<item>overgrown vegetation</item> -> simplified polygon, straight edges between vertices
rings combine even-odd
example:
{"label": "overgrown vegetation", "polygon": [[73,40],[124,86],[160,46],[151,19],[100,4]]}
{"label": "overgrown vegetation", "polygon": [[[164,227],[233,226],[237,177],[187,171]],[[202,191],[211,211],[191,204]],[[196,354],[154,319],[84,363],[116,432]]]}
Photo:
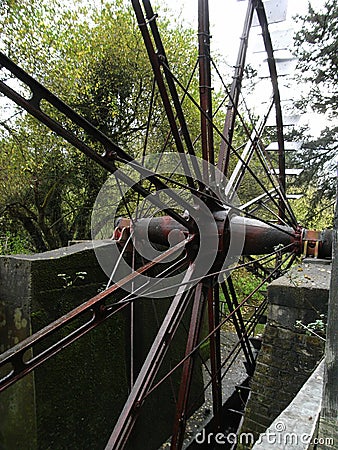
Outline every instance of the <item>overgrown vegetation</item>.
{"label": "overgrown vegetation", "polygon": [[308,113],[312,111],[321,114],[325,126],[319,136],[315,137],[311,134],[311,130],[306,128],[294,132],[291,138],[298,139],[304,142],[302,150],[293,156],[292,162],[295,167],[305,168],[303,172],[294,185],[303,190],[305,197],[303,201],[298,203],[300,220],[304,226],[321,228],[333,226],[333,207],[336,190],[336,176],[338,128],[336,115],[338,95],[338,56],[337,28],[338,24],[338,6],[336,0],[326,0],[320,7],[314,8],[309,2],[307,15],[298,18],[300,29],[296,36],[296,55],[299,59],[297,76],[300,83],[307,87],[302,99],[297,105],[301,112]]}
{"label": "overgrown vegetation", "polygon": [[[153,83],[153,76],[134,16],[129,6],[123,1],[113,2],[105,1],[93,4],[79,1],[74,4],[52,0],[25,2],[13,2],[8,0],[1,4],[1,42],[3,51],[11,58],[134,157],[141,156]],[[107,176],[106,172],[31,117],[10,104],[7,108],[7,116],[1,115],[0,132],[0,165],[1,169],[0,192],[0,216],[4,229],[10,229],[14,240],[23,238],[30,243],[22,247],[42,251],[66,245],[70,239],[90,239],[90,216],[95,199]],[[191,67],[196,59],[196,50],[192,40],[194,33],[167,15],[164,8],[159,24],[169,55],[175,54],[175,71],[185,85],[190,75],[186,68]],[[154,152],[158,151],[167,134],[168,126],[158,93],[154,95],[152,131],[148,138],[148,145]],[[54,111],[48,103],[42,107],[67,127],[78,133],[81,138],[102,154],[102,149],[80,130],[74,130],[74,126]],[[196,114],[187,104],[186,113],[193,129],[198,122]],[[13,246],[4,245],[2,251],[17,251]]]}
{"label": "overgrown vegetation", "polygon": [[[261,286],[262,281],[261,278],[252,273],[248,272],[245,268],[239,268],[241,269],[234,270],[231,275],[231,280],[237,296],[234,303],[240,303],[246,300],[244,305],[240,309],[241,314],[245,323],[254,315],[257,308],[259,307],[266,297],[267,284],[265,283]],[[224,317],[230,312],[223,293],[221,291],[220,298],[220,308]],[[226,330],[235,331],[233,320],[233,319],[225,323],[224,328]],[[256,325],[254,332],[254,334],[260,333],[264,327],[260,325]]]}
{"label": "overgrown vegetation", "polygon": [[[73,4],[59,0],[20,2],[6,0],[1,3],[1,47],[6,54],[136,158],[142,154],[154,79],[134,15],[127,3],[123,0],[94,3],[78,0]],[[90,216],[95,199],[108,174],[29,116],[9,103],[0,119],[0,218],[3,231],[0,237],[0,253],[11,253],[46,250],[66,245],[69,240],[90,238]],[[327,0],[319,13],[310,6],[307,16],[299,19],[303,26],[297,36],[301,75],[311,86],[309,93],[299,105],[305,112],[310,107],[327,115],[328,126],[318,139],[311,139],[306,130],[299,131],[307,141],[300,152],[291,157],[292,166],[306,167],[293,188],[305,192],[306,196],[294,204],[297,216],[303,226],[323,228],[331,225],[335,174],[332,170],[336,146],[338,127],[334,123],[337,98],[337,4],[332,0]],[[160,18],[158,22],[170,62],[174,62],[173,70],[185,86],[197,59],[195,31],[185,27],[159,5]],[[167,137],[168,125],[157,91],[155,91],[151,132],[147,137],[149,149],[154,152],[160,150]],[[199,122],[198,111],[186,100],[183,105],[193,138],[198,136]],[[260,191],[247,173],[239,192],[241,200],[259,195]],[[235,132],[235,146],[240,147],[247,139],[242,127],[237,124]],[[45,104],[44,108],[73,131],[74,127]],[[82,139],[102,153],[102,149],[87,136],[76,129]],[[198,96],[198,84],[195,77],[190,88]],[[168,150],[174,147],[169,139]]]}

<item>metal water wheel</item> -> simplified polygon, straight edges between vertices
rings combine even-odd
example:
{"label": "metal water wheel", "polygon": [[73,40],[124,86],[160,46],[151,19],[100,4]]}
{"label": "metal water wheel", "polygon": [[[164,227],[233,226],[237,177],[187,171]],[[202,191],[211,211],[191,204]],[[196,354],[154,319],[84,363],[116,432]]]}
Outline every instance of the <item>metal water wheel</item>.
{"label": "metal water wheel", "polygon": [[[182,448],[188,419],[203,403],[203,391],[211,387],[212,431],[224,431],[222,385],[231,365],[241,351],[248,375],[252,375],[255,365],[255,353],[250,340],[265,311],[266,303],[264,292],[266,284],[289,268],[297,256],[305,252],[318,256],[324,250],[323,237],[319,234],[311,236],[298,225],[286,194],[284,135],[277,72],[264,4],[261,0],[249,0],[233,81],[229,89],[222,79],[210,52],[209,9],[208,0],[198,0],[198,58],[195,69],[199,69],[199,98],[194,98],[176,77],[168,60],[157,25],[158,18],[148,0],[131,0],[152,68],[157,90],[162,100],[169,124],[168,136],[159,153],[147,147],[147,136],[151,126],[151,107],[143,154],[136,160],[2,54],[0,63],[33,92],[32,98],[27,100],[2,81],[0,91],[112,174],[98,197],[93,214],[93,238],[107,239],[113,236],[116,255],[110,261],[99,261],[110,279],[106,289],[77,308],[0,356],[0,367],[8,365],[12,368],[1,381],[2,390],[14,383],[48,359],[114,315],[125,314],[129,317],[130,331],[126,343],[130,360],[129,393],[112,429],[106,449],[121,449],[127,447],[149,398],[165,383],[175,377],[181,381],[171,386],[174,405],[172,416],[171,448]],[[248,113],[242,91],[249,34],[255,11],[261,27],[271,81],[270,103],[260,119],[254,118]],[[135,352],[138,337],[136,333],[135,310],[141,297],[155,310],[164,298],[170,298],[163,317],[158,319],[155,336],[141,363]],[[41,107],[41,100],[45,100],[106,148],[105,154],[101,155],[47,114]],[[66,330],[68,325],[89,310],[91,318],[39,353],[35,348],[59,329]],[[191,135],[184,112],[183,102],[191,102],[200,111],[200,133],[196,136]],[[275,136],[278,144],[276,153],[267,152],[263,139],[269,114],[276,117]],[[196,368],[204,367],[209,379],[194,399],[192,389]],[[179,330],[182,352],[171,366],[163,364]],[[231,351],[222,352],[221,336],[229,327],[238,337]],[[225,97],[221,103],[213,106],[212,73],[219,78]],[[242,272],[255,274],[255,281],[244,296],[241,286]],[[216,118],[226,104],[226,115],[223,129],[218,128]],[[112,199],[115,195],[126,213],[125,217],[116,218],[118,209]],[[241,145],[235,145],[236,128],[241,130]],[[24,361],[24,353],[33,348],[34,358]],[[148,448],[146,442],[139,448]]]}

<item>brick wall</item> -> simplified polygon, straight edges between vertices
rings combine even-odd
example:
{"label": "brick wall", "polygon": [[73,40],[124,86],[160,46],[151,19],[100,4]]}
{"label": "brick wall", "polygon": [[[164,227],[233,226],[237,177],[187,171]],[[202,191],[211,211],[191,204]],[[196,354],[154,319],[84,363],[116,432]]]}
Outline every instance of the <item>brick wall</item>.
{"label": "brick wall", "polygon": [[[295,267],[286,275],[271,283],[268,289],[268,298],[269,302],[267,324],[264,331],[262,347],[258,356],[256,369],[251,384],[251,391],[242,426],[241,432],[251,432],[257,438],[287,406],[313,371],[324,354],[324,341],[318,337],[310,334],[302,327],[297,326],[298,319],[304,326],[321,318],[321,314],[326,314],[327,310],[331,266],[325,262],[305,260],[303,264]],[[238,449],[244,450],[244,447],[238,446]]]}

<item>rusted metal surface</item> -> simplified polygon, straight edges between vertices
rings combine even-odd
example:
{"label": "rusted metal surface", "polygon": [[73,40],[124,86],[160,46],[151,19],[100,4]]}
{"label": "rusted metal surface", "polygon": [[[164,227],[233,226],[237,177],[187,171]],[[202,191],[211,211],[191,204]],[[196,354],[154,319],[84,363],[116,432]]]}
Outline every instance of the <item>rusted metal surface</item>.
{"label": "rusted metal surface", "polygon": [[[332,254],[332,230],[317,231],[304,229],[299,227],[295,230],[291,227],[283,225],[273,226],[258,220],[232,214],[229,219],[229,212],[225,210],[213,212],[217,224],[219,236],[219,250],[223,255],[227,250],[226,243],[231,239],[240,239],[244,234],[245,238],[244,245],[241,255],[259,255],[271,253],[275,251],[276,247],[287,247],[287,251],[293,251],[297,254],[301,255],[325,258],[330,258]],[[125,218],[121,223],[124,229],[129,223],[137,239],[148,239],[152,242],[164,245],[184,240],[189,230],[168,216],[164,216],[150,219],[141,219],[132,225]],[[121,229],[115,233],[118,237],[121,233]],[[170,240],[170,235],[173,240]]]}
{"label": "rusted metal surface", "polygon": [[331,257],[332,255],[333,230],[327,229],[322,231],[310,230],[304,230],[302,237],[302,253],[304,256],[318,258],[324,258]]}
{"label": "rusted metal surface", "polygon": [[321,233],[320,231],[310,230],[305,230],[304,234],[303,235],[303,252],[304,256],[312,256],[316,258],[318,258],[319,252],[319,247],[321,239]]}
{"label": "rusted metal surface", "polygon": [[202,292],[203,283],[199,283],[196,288],[194,298],[188,335],[185,354],[187,358],[184,362],[182,370],[182,376],[178,396],[171,444],[171,449],[180,449],[182,446],[186,424],[188,418],[187,415],[189,396],[191,387],[194,365],[197,356],[196,352],[192,353],[198,344],[199,337],[202,324],[203,314],[205,303],[205,297]]}
{"label": "rusted metal surface", "polygon": [[[199,54],[199,79],[200,101],[201,112],[200,116],[201,126],[201,132],[202,154],[203,159],[211,164],[214,164],[214,145],[212,121],[212,102],[211,93],[212,89],[211,82],[210,44],[209,13],[209,6],[207,0],[198,0],[198,32]],[[204,173],[205,178],[206,178],[208,174]],[[208,170],[204,167],[204,172]]]}
{"label": "rusted metal surface", "polygon": [[244,247],[242,251],[242,255],[259,255],[271,253],[274,251],[277,246],[283,247],[285,246],[294,245],[294,251],[299,252],[298,248],[300,236],[293,228],[281,225],[277,227],[273,227],[263,222],[257,220],[238,216],[231,217],[232,230],[233,234],[232,238],[236,239],[236,234],[245,235]]}
{"label": "rusted metal surface", "polygon": [[254,11],[254,4],[253,0],[249,0],[239,49],[234,77],[230,91],[230,100],[228,104],[226,117],[223,132],[224,139],[221,142],[219,154],[218,165],[219,170],[223,172],[227,176],[229,167],[230,153],[235,124],[236,116],[244,71],[250,30]]}
{"label": "rusted metal surface", "polygon": [[214,302],[214,292],[210,281],[207,296],[208,319],[209,333],[210,359],[211,375],[212,397],[214,428],[213,430],[215,434],[220,431],[222,420],[222,393],[221,370],[220,342],[219,335],[220,331],[219,327],[219,317],[217,312],[216,314],[216,305],[219,312],[219,305]]}
{"label": "rusted metal surface", "polygon": [[[106,450],[118,450],[124,448],[138,416],[141,407],[144,401],[145,396],[150,389],[153,382],[168,349],[168,346],[174,336],[178,326],[189,303],[193,292],[186,289],[185,284],[179,287],[152,345],[131,391],[127,401],[123,409],[106,446]],[[188,268],[182,283],[188,283],[193,277],[195,268],[194,264],[190,264]]]}
{"label": "rusted metal surface", "polygon": [[[256,10],[259,22],[262,29],[262,33],[265,47],[267,54],[267,58],[272,85],[276,116],[276,124],[278,148],[278,164],[279,172],[278,177],[282,196],[285,197],[286,189],[285,164],[284,134],[283,129],[283,121],[280,96],[278,84],[278,78],[275,58],[274,55],[271,38],[268,27],[268,21],[262,0],[257,0]],[[279,204],[279,216],[281,220],[285,220],[285,211],[286,207],[285,200],[280,199]]]}
{"label": "rusted metal surface", "polygon": [[[178,153],[185,154],[181,133],[187,146],[189,154],[194,155],[194,150],[185,119],[177,91],[169,70],[167,58],[158,30],[156,22],[157,15],[154,12],[149,1],[144,0],[143,4],[146,16],[145,16],[139,0],[132,0],[132,4],[144,42],[157,84],[166,113]],[[187,183],[190,187],[194,188],[193,176],[185,158],[181,159],[186,175]],[[166,79],[175,110],[173,109],[165,82]],[[194,169],[198,175],[199,169],[193,161]],[[180,129],[176,123],[175,112],[180,124]],[[153,37],[156,48],[154,46],[152,38]],[[164,76],[161,69],[163,66]]]}
{"label": "rusted metal surface", "polygon": [[184,240],[188,233],[188,229],[182,225],[177,223],[175,220],[168,216],[157,217],[159,218],[145,219],[141,219],[132,224],[131,227],[136,239],[142,242],[142,240],[146,241],[150,240],[151,242],[164,245],[168,245],[169,241],[172,244],[174,240],[179,241]]}

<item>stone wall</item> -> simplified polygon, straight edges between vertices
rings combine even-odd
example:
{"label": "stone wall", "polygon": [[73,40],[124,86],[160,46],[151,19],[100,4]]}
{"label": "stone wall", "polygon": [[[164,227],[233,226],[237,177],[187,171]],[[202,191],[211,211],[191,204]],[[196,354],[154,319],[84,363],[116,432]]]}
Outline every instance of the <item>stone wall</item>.
{"label": "stone wall", "polygon": [[[43,364],[31,373],[0,394],[0,450],[64,450],[75,449],[88,450],[104,448],[130,389],[130,362],[129,345],[130,335],[129,310],[124,314],[117,314]],[[0,257],[0,337],[1,353],[95,295],[107,282],[107,278],[99,266],[91,243],[83,243],[41,254]],[[171,433],[173,411],[181,374],[177,370],[175,375],[169,379],[147,399],[128,448],[143,449],[146,441],[148,449],[157,448]],[[140,299],[135,303],[136,365],[139,369],[171,300],[164,298],[157,302],[150,299]],[[181,327],[163,364],[162,374],[174,366],[181,357],[185,348],[186,330]],[[192,390],[195,396],[202,391],[202,374],[198,364]],[[110,247],[116,243],[95,243],[96,251],[109,253]],[[58,340],[72,328],[62,331],[51,339]],[[89,315],[82,320],[89,320]]]}
{"label": "stone wall", "polygon": [[301,325],[297,325],[297,320],[306,325],[320,319],[322,314],[326,314],[328,301],[331,266],[326,261],[312,260],[307,259],[301,264],[291,269],[288,274],[272,282],[268,288],[268,303],[267,324],[264,331],[262,347],[258,356],[256,369],[251,384],[251,393],[246,409],[241,432],[253,433],[256,439],[264,431],[292,400],[313,371],[322,357],[324,350],[324,341],[319,337],[309,334]]}
{"label": "stone wall", "polygon": [[[108,437],[102,430],[103,423],[110,430],[114,415],[114,411],[125,399],[127,388],[126,362],[123,339],[125,326],[124,320],[114,318],[60,353],[1,394],[0,411],[0,448],[6,450],[26,448],[27,450],[46,449],[87,448],[93,448],[94,443],[102,444]],[[106,279],[98,264],[91,246],[82,244],[41,254],[4,257],[0,258],[0,295],[3,319],[0,329],[1,351],[6,350],[96,294]],[[112,372],[119,389],[112,388],[111,377]],[[77,276],[78,272],[85,272],[83,280]],[[62,338],[63,331],[54,338]]]}
{"label": "stone wall", "polygon": [[316,440],[316,435],[318,418],[320,413],[323,388],[323,383],[324,361],[322,361],[311,375],[291,402],[286,408],[274,421],[260,438],[260,440],[254,444],[253,450],[284,450],[288,450],[291,448],[295,450],[313,450],[313,445]]}

